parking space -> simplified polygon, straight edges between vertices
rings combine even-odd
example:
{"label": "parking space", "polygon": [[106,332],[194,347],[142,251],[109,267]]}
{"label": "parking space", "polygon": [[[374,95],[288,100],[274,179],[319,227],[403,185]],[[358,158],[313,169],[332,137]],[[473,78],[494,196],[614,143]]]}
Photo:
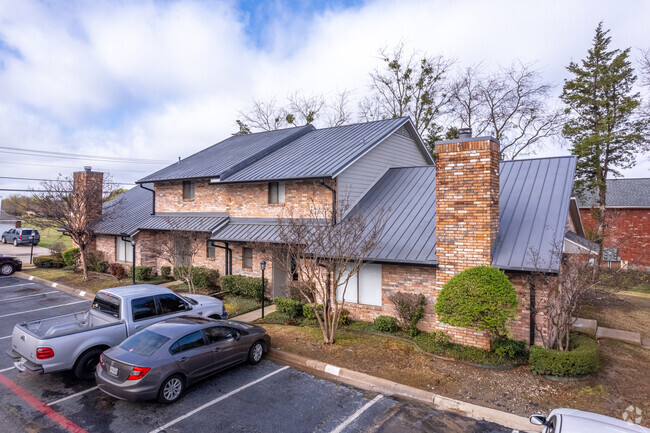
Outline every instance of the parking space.
{"label": "parking space", "polygon": [[42,375],[20,374],[14,369],[5,353],[11,346],[10,335],[14,324],[19,321],[83,310],[91,303],[44,285],[12,277],[0,278],[0,399],[1,418],[0,431],[148,433],[155,432],[221,431],[254,432],[379,432],[444,431],[503,432],[512,431],[500,426],[434,410],[428,406],[364,391],[265,360],[256,366],[242,365],[216,375],[188,389],[179,401],[169,406],[151,402],[129,402],[117,400],[99,391],[93,382],[80,382],[70,373]]}
{"label": "parking space", "polygon": [[25,264],[29,263],[30,253],[34,257],[50,254],[50,250],[46,248],[39,246],[34,246],[33,251],[31,251],[31,247],[28,245],[20,245],[16,247],[9,243],[5,244],[0,243],[0,254],[9,256],[13,256],[17,257]]}

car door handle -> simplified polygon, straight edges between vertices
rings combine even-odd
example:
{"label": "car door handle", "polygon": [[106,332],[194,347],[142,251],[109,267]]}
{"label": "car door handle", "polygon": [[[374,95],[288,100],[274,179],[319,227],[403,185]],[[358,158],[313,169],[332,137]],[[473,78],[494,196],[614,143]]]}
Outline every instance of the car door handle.
{"label": "car door handle", "polygon": [[222,348],[218,347],[216,348],[215,348],[211,351],[215,352],[218,352],[222,350]]}
{"label": "car door handle", "polygon": [[184,362],[188,360],[190,358],[186,357],[183,357],[178,360],[180,362]]}

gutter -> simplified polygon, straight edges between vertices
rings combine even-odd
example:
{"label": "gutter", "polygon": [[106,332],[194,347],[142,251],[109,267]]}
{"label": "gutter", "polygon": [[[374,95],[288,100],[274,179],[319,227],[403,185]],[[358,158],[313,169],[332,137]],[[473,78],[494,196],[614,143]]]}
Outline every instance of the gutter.
{"label": "gutter", "polygon": [[153,198],[153,202],[151,215],[155,215],[155,200],[156,196],[155,195],[155,191],[156,190],[145,187],[141,182],[139,185],[139,186],[144,189],[152,192]]}
{"label": "gutter", "polygon": [[332,192],[332,226],[336,225],[337,221],[336,215],[337,213],[337,194],[336,189],[331,187],[325,183],[325,179],[321,177],[320,184],[322,186],[323,186],[328,189]]}

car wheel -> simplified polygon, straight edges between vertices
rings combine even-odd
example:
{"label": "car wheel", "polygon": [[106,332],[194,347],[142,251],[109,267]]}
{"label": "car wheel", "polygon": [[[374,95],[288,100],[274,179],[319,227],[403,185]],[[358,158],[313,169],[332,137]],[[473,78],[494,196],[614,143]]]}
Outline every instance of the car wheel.
{"label": "car wheel", "polygon": [[249,363],[254,365],[260,362],[262,358],[264,350],[264,349],[263,345],[261,341],[256,341],[251,347],[249,351],[248,357],[248,361]]}
{"label": "car wheel", "polygon": [[5,275],[3,276],[11,275],[14,271],[13,265],[6,263],[0,266],[0,275]]}
{"label": "car wheel", "polygon": [[4,244],[8,243],[6,241],[6,239],[3,235],[2,239],[2,243]]}
{"label": "car wheel", "polygon": [[95,369],[99,361],[100,354],[102,353],[104,349],[98,348],[93,348],[83,353],[78,359],[74,367],[73,372],[78,379],[83,380],[89,380],[94,378],[95,373]]}
{"label": "car wheel", "polygon": [[184,389],[184,381],[182,377],[178,375],[173,375],[165,380],[161,386],[158,395],[158,401],[161,403],[169,404],[173,403],[179,399]]}
{"label": "car wheel", "polygon": [[13,245],[16,247],[18,247],[18,241],[15,239],[14,238]]}

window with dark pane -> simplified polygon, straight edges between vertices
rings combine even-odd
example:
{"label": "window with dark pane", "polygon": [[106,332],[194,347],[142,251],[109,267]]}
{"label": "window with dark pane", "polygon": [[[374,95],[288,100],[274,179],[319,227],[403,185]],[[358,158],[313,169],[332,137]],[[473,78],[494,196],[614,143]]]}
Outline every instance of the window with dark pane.
{"label": "window with dark pane", "polygon": [[183,184],[183,199],[194,199],[195,193],[195,186],[193,181],[184,181]]}
{"label": "window with dark pane", "polygon": [[253,257],[253,252],[252,248],[243,247],[245,248],[243,248],[242,257],[243,257],[242,262],[242,267],[246,269],[252,269]]}
{"label": "window with dark pane", "polygon": [[269,204],[281,204],[285,203],[285,182],[269,182]]}

